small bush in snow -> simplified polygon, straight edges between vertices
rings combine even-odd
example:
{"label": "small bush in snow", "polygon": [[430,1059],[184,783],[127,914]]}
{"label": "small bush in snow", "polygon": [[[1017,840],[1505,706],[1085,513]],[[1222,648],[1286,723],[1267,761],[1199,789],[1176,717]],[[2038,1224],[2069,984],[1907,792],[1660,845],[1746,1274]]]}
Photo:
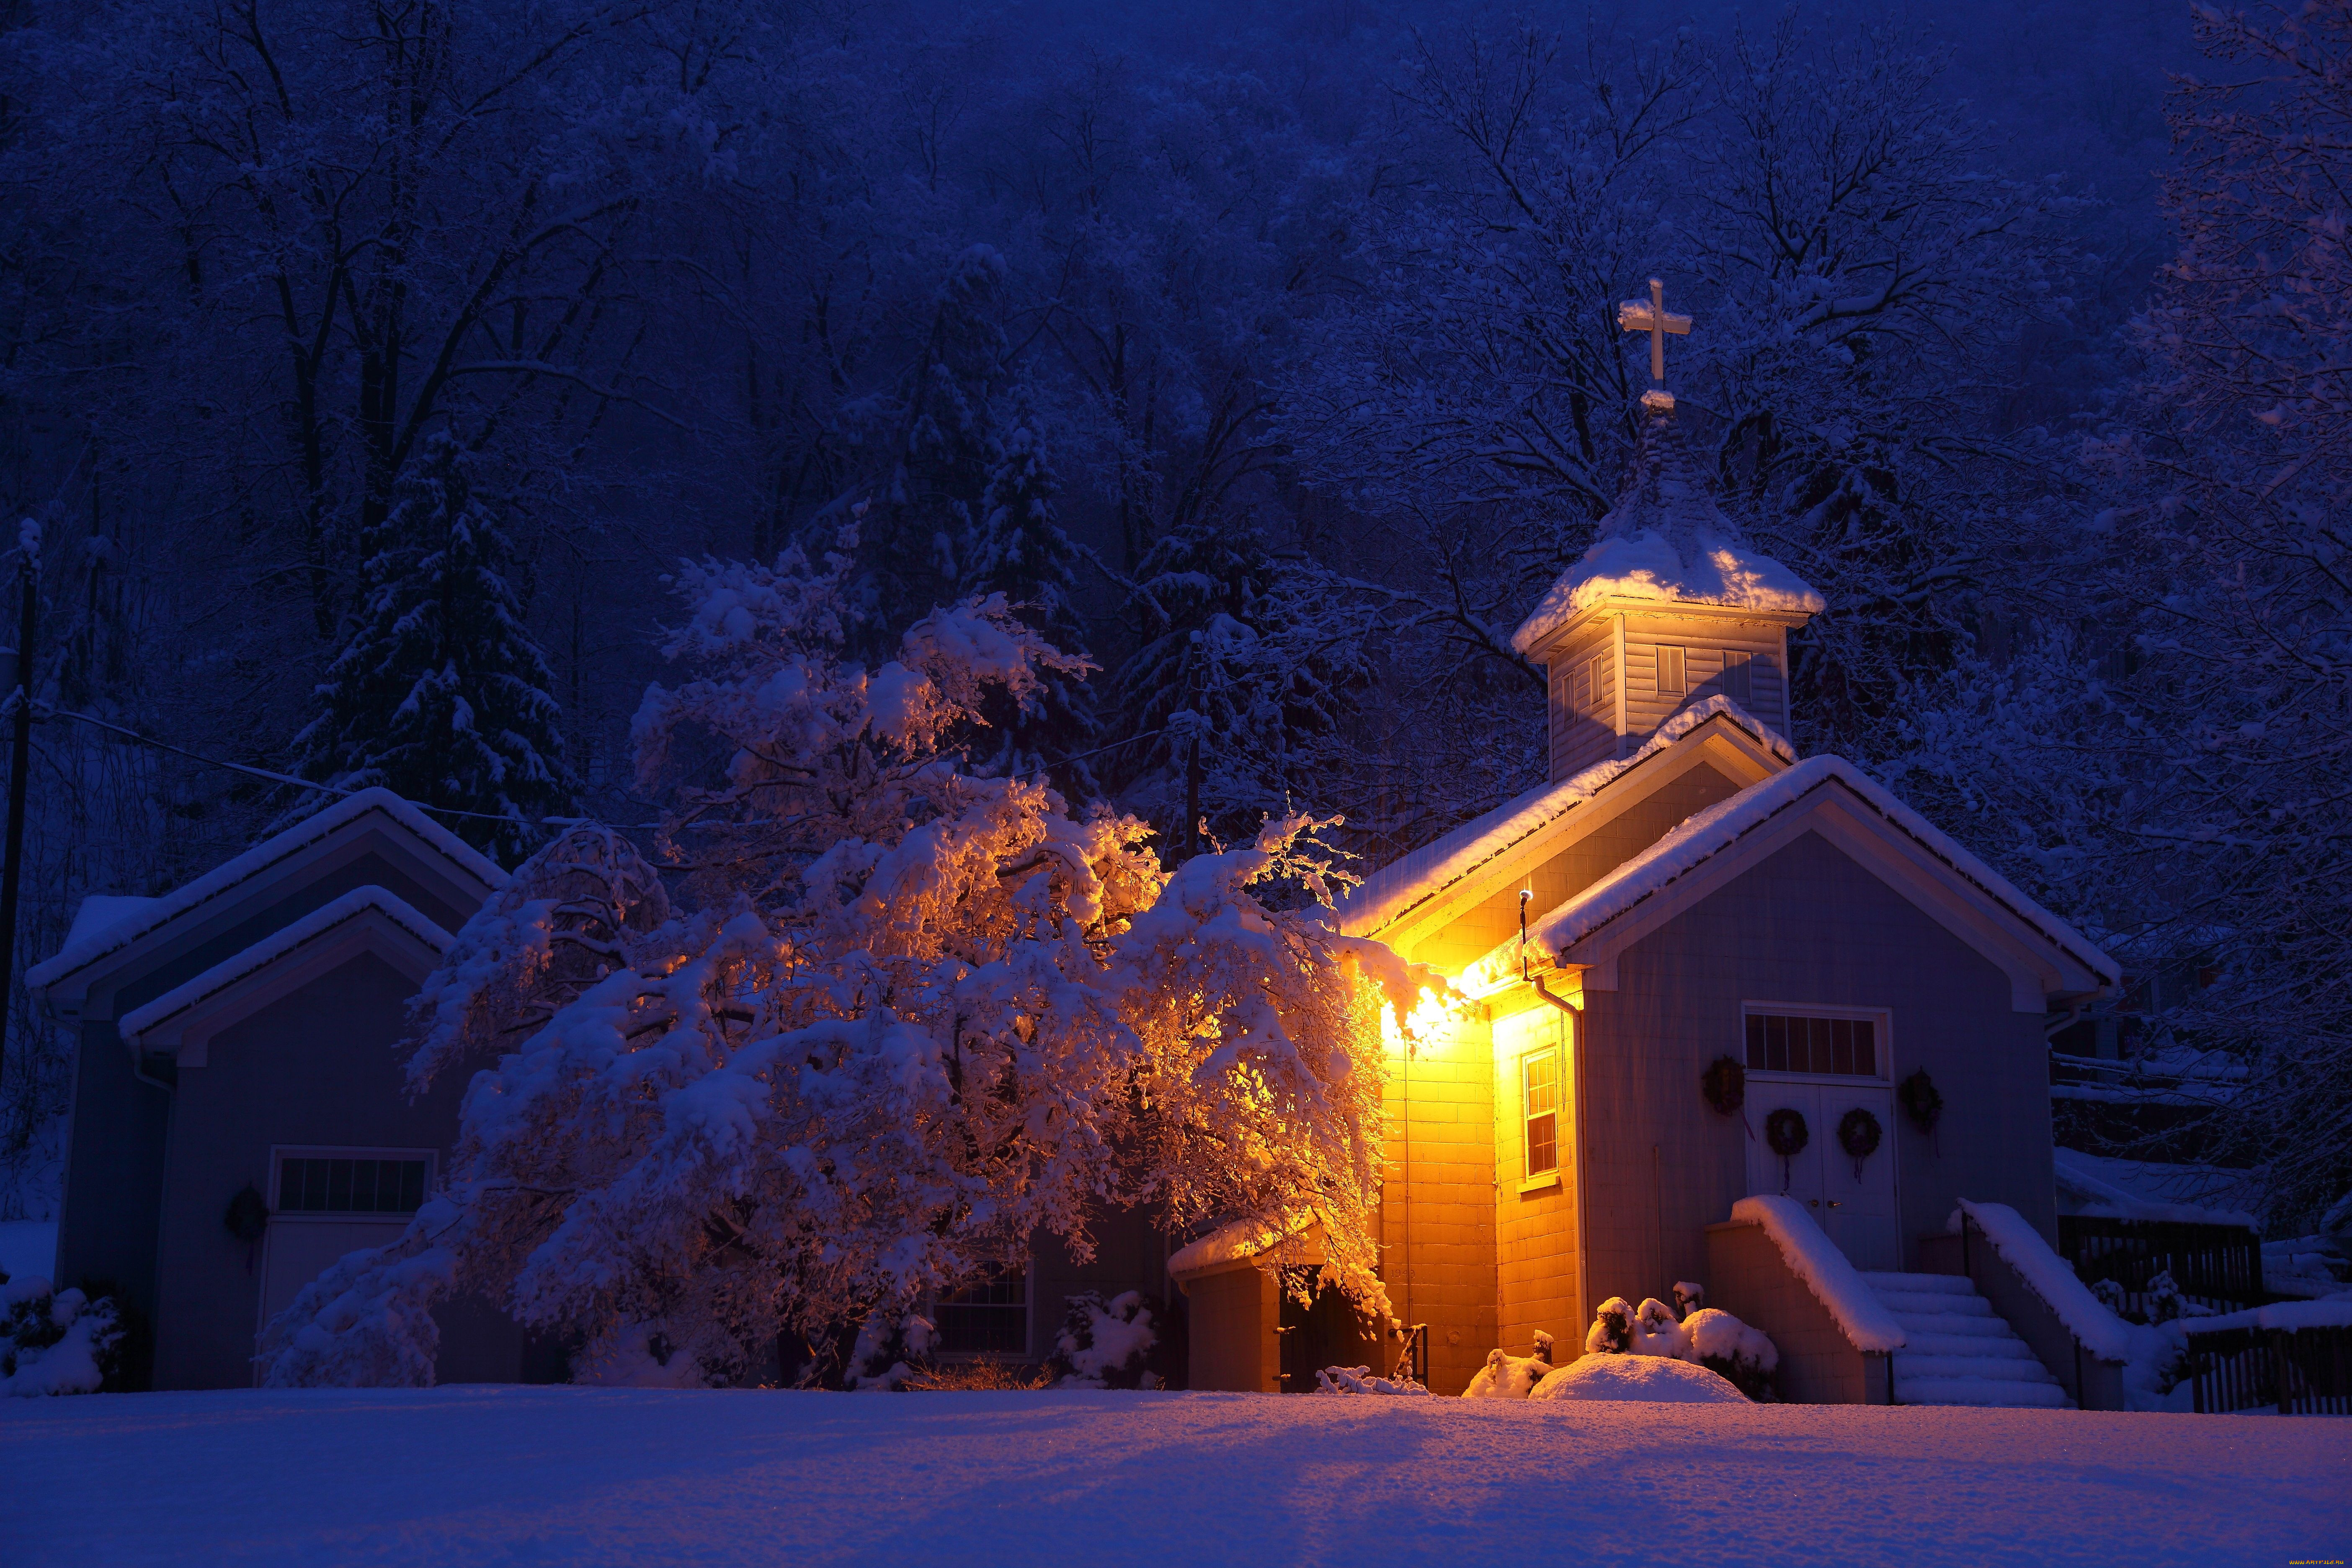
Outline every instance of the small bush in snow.
{"label": "small bush in snow", "polygon": [[1705,1301],[1704,1287],[1696,1282],[1677,1280],[1673,1289],[1675,1310],[1678,1316],[1686,1320],[1691,1314],[1704,1307]]}
{"label": "small bush in snow", "polygon": [[1633,1326],[1635,1310],[1621,1297],[1611,1297],[1597,1309],[1595,1320],[1588,1332],[1584,1347],[1587,1353],[1631,1353],[1633,1345]]}
{"label": "small bush in snow", "polygon": [[1556,1369],[1547,1358],[1510,1356],[1500,1348],[1491,1351],[1486,1363],[1461,1395],[1465,1398],[1526,1398],[1537,1384]]}
{"label": "small bush in snow", "polygon": [[1778,1400],[1777,1350],[1768,1336],[1727,1312],[1703,1308],[1688,1316],[1681,1325],[1686,1344],[1680,1357],[1718,1373],[1754,1401],[1768,1402]]}
{"label": "small bush in snow", "polygon": [[89,1302],[79,1289],[54,1293],[48,1279],[30,1275],[13,1279],[0,1273],[0,1307],[6,1314],[0,1325],[0,1395],[37,1396],[99,1392],[115,1371],[122,1332],[113,1300],[105,1296]]}
{"label": "small bush in snow", "polygon": [[1056,1338],[1055,1363],[1066,1385],[1119,1388],[1156,1386],[1159,1380],[1147,1370],[1146,1356],[1158,1340],[1152,1313],[1139,1292],[1126,1291],[1106,1302],[1097,1291],[1068,1298],[1065,1322]]}
{"label": "small bush in snow", "polygon": [[1343,1368],[1335,1366],[1318,1370],[1317,1393],[1428,1396],[1430,1391],[1423,1385],[1408,1378],[1392,1380],[1373,1375],[1368,1367]]}
{"label": "small bush in snow", "polygon": [[1686,1359],[1690,1342],[1673,1310],[1654,1299],[1645,1299],[1634,1317],[1632,1326],[1632,1349],[1633,1353],[1676,1359]]}

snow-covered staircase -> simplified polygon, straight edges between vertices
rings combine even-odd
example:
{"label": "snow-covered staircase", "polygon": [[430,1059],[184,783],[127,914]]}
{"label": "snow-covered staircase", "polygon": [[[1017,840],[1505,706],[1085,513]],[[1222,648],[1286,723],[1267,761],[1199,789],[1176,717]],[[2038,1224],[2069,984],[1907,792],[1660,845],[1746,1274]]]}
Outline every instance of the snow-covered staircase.
{"label": "snow-covered staircase", "polygon": [[2027,1345],[1964,1276],[1862,1271],[1862,1278],[1905,1329],[1906,1344],[1893,1355],[1894,1397],[1900,1404],[2011,1407],[2072,1408],[2074,1403]]}

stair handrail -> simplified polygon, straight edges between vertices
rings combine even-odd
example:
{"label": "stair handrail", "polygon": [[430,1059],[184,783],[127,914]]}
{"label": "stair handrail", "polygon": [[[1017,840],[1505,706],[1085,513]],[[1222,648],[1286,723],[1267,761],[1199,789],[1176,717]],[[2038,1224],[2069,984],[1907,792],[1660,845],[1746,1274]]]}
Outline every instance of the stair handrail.
{"label": "stair handrail", "polygon": [[1904,1346],[1906,1334],[1900,1322],[1802,1205],[1782,1194],[1755,1194],[1737,1200],[1730,1212],[1733,1222],[1761,1225],[1792,1271],[1807,1284],[1851,1344],[1859,1351],[1889,1354]]}

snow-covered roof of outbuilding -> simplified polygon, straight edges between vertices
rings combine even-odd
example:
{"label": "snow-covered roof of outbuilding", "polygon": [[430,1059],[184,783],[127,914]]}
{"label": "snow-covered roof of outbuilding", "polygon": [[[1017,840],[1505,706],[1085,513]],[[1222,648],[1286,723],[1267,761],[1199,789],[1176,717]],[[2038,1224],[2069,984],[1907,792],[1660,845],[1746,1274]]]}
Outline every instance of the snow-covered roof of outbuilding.
{"label": "snow-covered roof of outbuilding", "polygon": [[1631,756],[1601,762],[1560,781],[1533,789],[1387,865],[1336,901],[1336,914],[1341,929],[1350,935],[1374,934],[1486,866],[1657,753],[1680,742],[1710,720],[1720,720],[1736,727],[1786,765],[1796,763],[1796,754],[1787,740],[1719,693],[1675,712]]}
{"label": "snow-covered roof of outbuilding", "polygon": [[1669,407],[1650,410],[1625,487],[1586,552],[1544,595],[1511,638],[1514,650],[1528,656],[1591,607],[1610,599],[1650,600],[1797,616],[1817,614],[1826,606],[1822,595],[1780,563],[1759,552],[1700,483]]}
{"label": "snow-covered roof of outbuilding", "polygon": [[124,1041],[136,1046],[152,1031],[354,921],[376,914],[436,954],[446,952],[453,940],[447,931],[386,889],[369,884],[353,889],[281,928],[173,989],[123,1016],[118,1025]]}
{"label": "snow-covered roof of outbuilding", "polygon": [[26,985],[37,993],[185,916],[214,902],[275,865],[371,815],[385,816],[433,848],[488,889],[505,886],[506,872],[394,791],[378,787],[357,791],[280,831],[205,874],[159,898],[120,900],[119,918],[88,923],[79,917],[63,950],[26,972]]}
{"label": "snow-covered roof of outbuilding", "polygon": [[[2112,958],[1843,759],[1827,755],[1810,758],[1694,816],[1590,887],[1529,924],[1525,957],[1549,963],[1577,962],[1570,950],[1739,845],[1747,837],[1826,790],[1838,790],[2036,933],[2054,950],[2108,986],[2120,983],[2120,968]],[[1516,938],[1476,961],[1464,979],[1470,986],[1517,977],[1522,958]]]}

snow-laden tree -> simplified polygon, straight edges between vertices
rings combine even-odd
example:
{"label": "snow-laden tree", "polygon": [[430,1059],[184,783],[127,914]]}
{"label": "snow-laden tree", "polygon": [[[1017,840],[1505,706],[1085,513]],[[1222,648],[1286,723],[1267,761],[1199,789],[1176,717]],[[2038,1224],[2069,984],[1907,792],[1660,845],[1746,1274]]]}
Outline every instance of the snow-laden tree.
{"label": "snow-laden tree", "polygon": [[581,788],[565,762],[551,673],[522,617],[519,555],[492,505],[476,492],[476,460],[454,437],[436,432],[395,488],[394,504],[362,538],[356,611],[348,640],[317,690],[318,715],[297,739],[303,775],[347,791],[382,785],[422,805],[477,815],[450,817],[451,829],[500,860],[519,861],[547,837],[543,818],[573,810]]}
{"label": "snow-laden tree", "polygon": [[689,614],[667,643],[693,679],[649,691],[636,721],[641,788],[669,800],[652,864],[617,834],[583,827],[541,851],[469,922],[421,995],[413,1083],[474,1068],[447,1185],[394,1247],[337,1264],[268,1329],[261,1352],[271,1383],[424,1382],[431,1373],[431,1301],[453,1288],[488,1290],[528,1324],[583,1337],[589,1360],[656,1333],[717,1379],[749,1375],[780,1331],[892,1321],[1050,1231],[1086,1257],[1090,1218],[1110,1205],[1150,1204],[1177,1228],[1218,1216],[1321,1217],[1340,1282],[1379,1308],[1368,1222],[1379,1175],[1382,1008],[1413,1008],[1423,979],[1376,944],[1339,937],[1310,916],[1269,911],[1257,891],[1284,879],[1323,885],[1311,820],[1276,821],[1246,847],[1161,872],[1141,821],[1100,810],[1076,821],[1042,782],[965,773],[940,743],[977,721],[985,693],[1033,694],[1045,672],[1075,668],[994,595],[935,612],[907,632],[895,659],[869,670],[843,657],[851,541],[818,565],[789,554],[774,567],[703,561],[677,574]]}
{"label": "snow-laden tree", "polygon": [[2078,589],[2071,616],[2040,621],[2011,660],[1967,668],[1949,696],[1913,718],[1903,786],[1961,822],[2043,898],[2104,932],[2135,983],[2112,1003],[2129,1072],[2162,1103],[2146,1125],[2116,1125],[2110,1152],[2228,1166],[2244,1173],[2242,1201],[2290,1233],[2352,1218],[2352,399],[2343,384],[2352,338],[2342,194],[2352,175],[2352,6],[2200,15],[2200,45],[2224,68],[2220,80],[2178,79],[2168,110],[2181,155],[2165,195],[2182,238],[2142,334],[2149,372],[2141,400],[2084,447],[2096,506],[2053,563]]}
{"label": "snow-laden tree", "polygon": [[[1085,658],[1087,641],[1076,602],[1077,551],[1057,521],[1055,500],[1062,487],[1049,457],[1038,412],[1027,396],[1016,395],[995,438],[995,455],[977,513],[960,551],[965,595],[1003,595],[1017,617],[1056,650]],[[1097,793],[1095,771],[1083,757],[1096,749],[1099,729],[1094,689],[1079,673],[1056,668],[1041,671],[1037,691],[1016,706],[1008,691],[982,702],[990,727],[982,751],[987,771],[1026,776],[1046,771],[1073,797]]]}

